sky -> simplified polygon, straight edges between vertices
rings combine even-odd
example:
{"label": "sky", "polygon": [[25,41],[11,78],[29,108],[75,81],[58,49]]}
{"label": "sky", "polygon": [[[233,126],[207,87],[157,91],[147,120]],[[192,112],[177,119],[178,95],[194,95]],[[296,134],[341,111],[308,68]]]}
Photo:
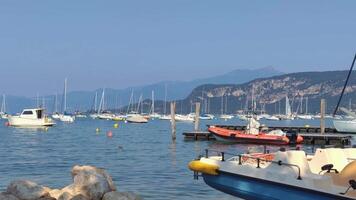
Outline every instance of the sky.
{"label": "sky", "polygon": [[356,51],[356,1],[336,1],[320,0],[282,1],[273,0],[267,1],[213,0],[115,0],[111,1],[87,0],[65,0],[57,1],[39,0],[33,1],[1,0],[0,8],[0,92],[12,95],[34,96],[38,93],[43,94],[51,94],[62,91],[64,78],[68,78],[68,90],[91,90],[104,87],[119,88],[142,85],[168,80],[190,80],[222,74],[237,69],[259,68],[269,66],[284,72],[339,70],[348,68]]}

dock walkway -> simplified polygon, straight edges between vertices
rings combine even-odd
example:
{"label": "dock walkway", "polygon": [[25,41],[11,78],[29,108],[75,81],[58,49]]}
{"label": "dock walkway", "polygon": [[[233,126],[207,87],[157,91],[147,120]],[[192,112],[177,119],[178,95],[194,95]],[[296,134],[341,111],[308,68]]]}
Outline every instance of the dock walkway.
{"label": "dock walkway", "polygon": [[[297,127],[299,126],[291,127],[276,126],[274,127],[262,127],[259,129],[269,131],[279,129],[285,131],[294,131],[300,134],[304,139],[304,144],[329,145],[351,145],[351,140],[353,136],[351,133],[342,133],[338,132],[335,128],[325,128],[325,133],[323,134],[320,133],[320,127]],[[183,133],[185,140],[215,140],[215,137],[210,132],[206,131],[189,131]],[[245,126],[221,125],[213,125],[215,126],[225,128],[232,130],[244,130]]]}

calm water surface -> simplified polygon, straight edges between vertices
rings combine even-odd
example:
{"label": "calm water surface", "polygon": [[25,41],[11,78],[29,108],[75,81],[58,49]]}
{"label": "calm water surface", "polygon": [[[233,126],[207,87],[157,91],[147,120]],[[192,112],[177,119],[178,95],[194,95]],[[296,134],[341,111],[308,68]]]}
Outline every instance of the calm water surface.
{"label": "calm water surface", "polygon": [[[62,188],[72,182],[70,172],[73,165],[92,165],[106,169],[111,174],[119,190],[136,192],[146,199],[236,199],[231,196],[212,189],[205,184],[202,179],[193,180],[193,173],[187,169],[188,162],[202,154],[205,148],[210,148],[238,153],[244,152],[255,145],[227,144],[211,141],[184,141],[181,133],[186,130],[193,130],[193,124],[187,123],[177,123],[177,142],[171,142],[170,121],[153,120],[146,124],[129,124],[119,123],[119,128],[113,128],[114,122],[88,119],[78,119],[74,124],[65,124],[58,122],[56,126],[45,131],[40,129],[25,129],[2,126],[5,121],[1,121],[0,132],[0,189],[4,190],[11,180],[18,179],[29,179],[54,188]],[[319,121],[300,121],[296,120],[292,122],[275,122],[269,121],[261,122],[270,125],[318,125]],[[202,125],[203,129],[207,123],[212,124],[218,123],[229,124],[242,124],[236,119],[225,122],[219,121],[203,121]],[[113,138],[105,137],[108,130],[113,132]],[[100,132],[96,134],[95,128],[101,128]],[[269,147],[269,149],[276,149],[279,147]],[[331,122],[326,122],[329,127]]]}

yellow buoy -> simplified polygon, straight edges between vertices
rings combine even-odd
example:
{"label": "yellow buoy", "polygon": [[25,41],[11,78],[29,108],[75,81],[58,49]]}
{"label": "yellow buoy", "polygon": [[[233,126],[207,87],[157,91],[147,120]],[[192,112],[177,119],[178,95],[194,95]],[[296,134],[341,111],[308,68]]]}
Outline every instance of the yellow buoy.
{"label": "yellow buoy", "polygon": [[201,160],[193,160],[195,161],[191,161],[188,165],[189,169],[193,171],[199,172],[211,175],[218,175],[217,169],[218,171],[219,167],[219,166],[212,164],[205,163],[200,161]]}
{"label": "yellow buoy", "polygon": [[98,128],[96,128],[96,132],[100,132],[100,129]]}
{"label": "yellow buoy", "polygon": [[115,123],[114,126],[114,128],[118,128],[119,127],[118,123]]}

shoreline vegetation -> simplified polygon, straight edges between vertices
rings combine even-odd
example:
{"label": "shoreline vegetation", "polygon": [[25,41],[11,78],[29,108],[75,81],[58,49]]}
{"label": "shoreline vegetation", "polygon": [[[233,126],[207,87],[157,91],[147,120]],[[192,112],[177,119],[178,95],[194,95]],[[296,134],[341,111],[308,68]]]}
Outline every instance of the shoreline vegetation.
{"label": "shoreline vegetation", "polygon": [[61,189],[52,189],[48,187],[40,185],[34,182],[27,180],[15,180],[10,183],[5,191],[0,193],[0,200],[143,200],[140,196],[132,192],[121,192],[117,191],[116,187],[110,175],[105,170],[92,166],[81,166],[77,165],[72,168],[71,172],[73,183]]}

